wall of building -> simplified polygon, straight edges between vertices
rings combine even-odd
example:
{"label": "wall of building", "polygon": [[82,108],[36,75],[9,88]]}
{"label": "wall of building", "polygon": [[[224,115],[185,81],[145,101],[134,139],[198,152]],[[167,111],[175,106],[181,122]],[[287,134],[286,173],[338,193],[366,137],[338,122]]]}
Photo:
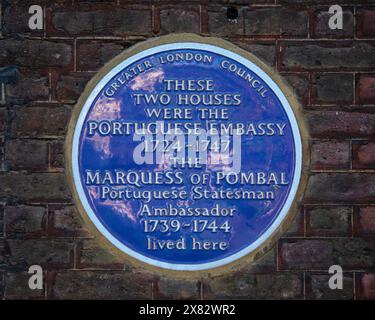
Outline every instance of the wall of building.
{"label": "wall of building", "polygon": [[[178,1],[88,1],[66,0],[55,1],[1,0],[0,63],[0,298],[55,299],[95,298],[120,299],[134,298],[157,299],[191,298],[196,299],[224,298],[349,299],[375,299],[375,1],[324,0]],[[256,263],[225,275],[186,280],[174,279],[137,269],[106,251],[88,232],[75,209],[65,179],[63,144],[70,115],[88,80],[110,59],[137,42],[173,32],[187,32],[222,37],[253,53],[280,72],[290,84],[304,109],[304,116],[310,127],[311,141],[311,174],[302,208],[291,229],[268,254]],[[31,31],[28,27],[28,5],[40,3],[45,11],[45,26],[43,30]],[[43,290],[29,290],[27,268],[34,264],[42,265],[45,274]],[[333,4],[341,4],[344,12],[344,30],[329,30],[328,25],[328,7]],[[328,285],[328,267],[338,263],[344,270],[344,290],[329,290]],[[227,18],[228,3],[238,9],[238,18],[234,22]]]}

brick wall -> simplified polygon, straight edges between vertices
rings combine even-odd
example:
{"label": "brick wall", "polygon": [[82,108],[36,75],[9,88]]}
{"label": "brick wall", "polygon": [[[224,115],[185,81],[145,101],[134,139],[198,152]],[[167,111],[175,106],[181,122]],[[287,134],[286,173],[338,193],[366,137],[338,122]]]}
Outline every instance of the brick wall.
{"label": "brick wall", "polygon": [[[375,2],[370,0],[274,0],[230,1],[238,10],[237,22],[228,21],[226,1],[90,1],[66,0],[54,1],[2,0],[0,44],[0,298],[62,299],[67,298],[188,298],[197,299],[206,298],[375,299],[375,22]],[[103,250],[87,231],[74,207],[65,179],[63,145],[70,114],[85,85],[101,66],[123,50],[142,40],[172,32],[188,32],[223,37],[253,53],[279,71],[291,85],[300,99],[311,134],[311,174],[303,206],[292,228],[263,259],[232,274],[195,280],[170,279],[136,269]],[[46,274],[44,290],[28,290],[26,269],[33,264],[42,265]],[[42,5],[45,13],[45,28],[41,31],[32,31],[27,27],[29,3]],[[339,3],[344,8],[344,30],[328,30],[328,6]],[[339,263],[344,269],[344,290],[328,289],[328,266]]]}

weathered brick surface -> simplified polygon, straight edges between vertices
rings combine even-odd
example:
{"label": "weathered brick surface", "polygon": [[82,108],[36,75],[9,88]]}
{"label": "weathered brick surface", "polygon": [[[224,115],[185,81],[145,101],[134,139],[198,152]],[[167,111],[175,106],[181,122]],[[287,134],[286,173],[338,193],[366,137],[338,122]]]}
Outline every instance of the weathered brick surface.
{"label": "weathered brick surface", "polygon": [[0,189],[0,198],[7,198],[16,199],[22,201],[59,201],[70,200],[71,196],[66,182],[64,174],[46,173],[37,173],[29,174],[16,172],[1,174],[2,185],[2,189]]}
{"label": "weathered brick surface", "polygon": [[303,296],[303,282],[301,274],[293,273],[287,273],[251,274],[238,274],[236,273],[230,276],[224,276],[210,279],[205,282],[204,291],[204,298],[207,299],[301,299]]}
{"label": "weathered brick surface", "polygon": [[36,140],[17,140],[8,140],[5,145],[6,153],[5,164],[7,169],[12,170],[22,170],[39,171],[43,171],[48,169],[48,143],[44,141]]}
{"label": "weathered brick surface", "polygon": [[353,168],[360,169],[374,169],[375,167],[375,142],[373,141],[354,141],[353,144]]}
{"label": "weathered brick surface", "polygon": [[353,74],[316,74],[314,78],[314,85],[312,93],[312,97],[313,103],[332,103],[351,104],[353,100]]}
{"label": "weathered brick surface", "polygon": [[66,8],[59,6],[54,6],[48,9],[49,18],[51,21],[51,27],[47,29],[49,35],[82,36],[114,36],[137,35],[146,35],[151,33],[151,8],[143,10],[120,8],[114,5],[104,5],[82,6],[82,10],[75,8]]}
{"label": "weathered brick surface", "polygon": [[359,112],[329,111],[312,111],[306,112],[306,119],[309,125],[310,133],[313,138],[341,138],[343,137],[348,138],[370,138],[375,137],[375,114],[371,113]]}
{"label": "weathered brick surface", "polygon": [[311,207],[306,207],[305,211],[306,213],[306,236],[350,236],[352,232],[352,208],[348,206],[315,206]]}
{"label": "weathered brick surface", "polygon": [[4,39],[0,41],[0,65],[14,65],[26,67],[30,67],[31,66],[35,68],[42,67],[65,67],[71,64],[73,60],[73,54],[72,43],[66,43],[54,41],[32,40],[26,39],[22,40]]}
{"label": "weathered brick surface", "polygon": [[60,105],[56,106],[51,104],[52,105],[42,105],[33,107],[25,106],[16,106],[12,112],[11,133],[16,137],[30,138],[53,137],[66,135],[65,134],[67,130],[67,125],[70,117],[71,111],[70,107]]}
{"label": "weathered brick surface", "polygon": [[58,241],[45,239],[35,240],[31,239],[23,240],[12,240],[6,240],[7,250],[6,258],[8,268],[28,269],[28,267],[35,264],[47,269],[71,268],[73,265],[73,258],[74,242],[65,240]]}
{"label": "weathered brick surface", "polygon": [[[344,30],[331,30],[328,26],[328,9],[332,2],[327,0],[300,0],[208,1],[75,1],[15,0],[2,2],[0,27],[0,298],[13,299],[129,299],[211,299],[215,298],[270,299],[375,299],[375,209],[375,75],[375,9],[371,0],[338,0],[334,3],[344,6]],[[141,271],[129,263],[114,256],[99,244],[83,222],[72,201],[65,174],[64,144],[71,111],[87,83],[100,68],[125,49],[147,38],[167,34],[173,32],[189,32],[225,38],[255,55],[280,73],[301,104],[310,135],[311,156],[310,177],[301,209],[282,239],[258,261],[222,276],[199,279],[182,279]],[[28,291],[26,270],[32,264],[41,264],[47,272],[43,291]],[[31,31],[27,26],[28,14],[26,10],[30,4],[41,4],[46,13],[45,30]],[[329,290],[328,285],[328,267],[337,263],[344,268],[344,290]],[[238,17],[231,20],[227,17],[228,3],[237,9]]]}
{"label": "weathered brick surface", "polygon": [[296,42],[286,42],[281,44],[281,66],[282,70],[296,71],[299,70],[330,70],[334,71],[349,70],[367,70],[372,69],[375,62],[375,46],[369,42],[350,42],[344,41],[340,42],[329,41],[308,44],[310,43]]}
{"label": "weathered brick surface", "polygon": [[375,251],[373,242],[358,238],[336,238],[334,239],[288,239],[281,242],[280,249],[280,268],[284,270],[304,270],[309,269],[326,271],[332,265],[338,264],[345,270],[366,268],[370,268],[374,265],[375,259]]}
{"label": "weathered brick surface", "polygon": [[114,299],[118,300],[123,299],[151,299],[152,295],[151,277],[143,273],[136,273],[105,271],[91,271],[79,272],[71,271],[56,274],[53,280],[53,286],[52,297],[55,299],[79,299],[83,297],[87,299]]}
{"label": "weathered brick surface", "polygon": [[368,236],[375,235],[375,207],[373,206],[366,206],[364,207],[356,208],[354,218],[354,231],[356,235],[361,235]]}
{"label": "weathered brick surface", "polygon": [[307,295],[309,299],[313,299],[344,300],[354,299],[353,284],[353,275],[344,273],[343,282],[343,288],[334,290],[330,289],[328,283],[331,275],[323,274],[309,274],[307,277],[307,285],[306,285],[308,293]]}
{"label": "weathered brick surface", "polygon": [[200,16],[198,8],[194,8],[193,10],[189,10],[189,8],[179,8],[174,6],[169,8],[160,8],[160,33],[162,34],[182,32],[200,33],[200,26],[199,22],[200,20]]}
{"label": "weathered brick surface", "polygon": [[45,299],[45,289],[46,287],[44,282],[43,289],[39,290],[40,289],[32,290],[28,287],[28,282],[31,275],[26,272],[10,273],[11,272],[4,274],[5,280],[5,299],[28,300],[38,300]]}
{"label": "weathered brick surface", "polygon": [[311,176],[308,183],[305,198],[305,202],[310,203],[333,203],[331,202],[340,203],[372,203],[375,195],[375,173],[319,173]]}
{"label": "weathered brick surface", "polygon": [[191,300],[196,299],[201,299],[201,282],[196,280],[183,279],[172,279],[163,277],[155,280],[154,291],[154,299],[187,299]]}
{"label": "weathered brick surface", "polygon": [[7,206],[5,209],[5,222],[6,232],[7,238],[11,238],[40,237],[46,234],[46,230],[47,216],[46,208],[42,206],[19,205],[17,206]]}
{"label": "weathered brick surface", "polygon": [[[79,40],[77,43],[77,69],[81,71],[93,71],[97,70],[104,65],[104,64],[117,55],[122,52],[125,48],[129,47],[130,43],[121,41],[113,42],[108,41],[88,40]],[[95,54],[93,55],[93,51]]]}
{"label": "weathered brick surface", "polygon": [[370,37],[374,37],[375,35],[375,28],[374,24],[375,18],[375,12],[374,8],[370,8],[366,9],[362,9],[358,11],[357,36],[366,38]]}
{"label": "weathered brick surface", "polygon": [[311,145],[311,163],[312,169],[322,170],[323,169],[348,169],[350,166],[350,161],[351,157],[350,152],[350,141],[338,141],[330,140],[328,141],[321,140],[317,141],[313,141]]}
{"label": "weathered brick surface", "polygon": [[374,300],[375,298],[375,274],[371,273],[367,273],[363,274],[359,274],[356,280],[357,280],[357,287],[356,285],[357,291],[357,295],[359,299],[367,299]]}
{"label": "weathered brick surface", "polygon": [[323,7],[317,9],[314,13],[313,17],[312,36],[315,38],[343,38],[348,39],[353,38],[354,32],[354,14],[352,8],[346,9],[343,10],[343,29],[331,29],[328,24],[329,20],[332,15],[328,11],[330,7]]}
{"label": "weathered brick surface", "polygon": [[358,94],[358,98],[361,103],[368,104],[375,104],[375,76],[363,74],[359,76],[359,78],[357,90]]}
{"label": "weathered brick surface", "polygon": [[88,232],[84,225],[82,220],[79,215],[76,208],[72,205],[60,204],[49,204],[48,207],[48,211],[49,217],[48,216],[49,227],[49,233],[50,233],[56,236],[66,237],[67,236],[77,237],[84,236],[88,236]]}
{"label": "weathered brick surface", "polygon": [[245,16],[245,34],[253,36],[255,35],[278,36],[307,36],[308,30],[308,13],[305,11],[299,11],[287,8],[282,8],[276,7],[274,8],[258,8],[246,11]]}

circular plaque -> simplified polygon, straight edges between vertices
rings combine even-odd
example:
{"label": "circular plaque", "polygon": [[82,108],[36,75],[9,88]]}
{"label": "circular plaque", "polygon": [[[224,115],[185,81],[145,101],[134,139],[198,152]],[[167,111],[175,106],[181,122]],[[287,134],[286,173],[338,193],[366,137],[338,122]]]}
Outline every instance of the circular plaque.
{"label": "circular plaque", "polygon": [[151,40],[131,48],[106,65],[88,85],[79,102],[71,121],[67,143],[68,170],[74,197],[82,214],[116,250],[149,265],[174,270],[193,271],[210,269],[226,265],[246,256],[253,259],[268,248],[285,229],[285,222],[291,220],[291,212],[295,212],[303,192],[304,183],[303,156],[306,152],[304,145],[304,131],[293,96],[276,74],[252,55],[222,40],[189,35],[174,35]]}

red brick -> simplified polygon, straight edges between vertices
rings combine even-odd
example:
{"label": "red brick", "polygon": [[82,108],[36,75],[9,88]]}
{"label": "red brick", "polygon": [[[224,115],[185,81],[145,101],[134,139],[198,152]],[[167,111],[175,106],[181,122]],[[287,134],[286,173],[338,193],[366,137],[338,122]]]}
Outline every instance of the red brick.
{"label": "red brick", "polygon": [[373,243],[359,238],[329,238],[324,239],[286,239],[280,242],[280,261],[279,266],[281,270],[321,270],[327,271],[330,266],[336,264],[340,265],[343,269],[354,269],[373,268],[375,265],[375,251]]}
{"label": "red brick", "polygon": [[356,210],[355,219],[354,218],[355,229],[355,233],[358,235],[371,235],[371,236],[375,235],[375,207],[371,206],[367,206],[369,207],[362,207]]}
{"label": "red brick", "polygon": [[352,204],[359,203],[372,203],[375,196],[375,174],[369,173],[320,173],[318,174],[313,174],[309,179],[305,194],[304,202],[309,204],[340,203]]}
{"label": "red brick", "polygon": [[49,165],[51,170],[59,169],[63,171],[65,163],[64,160],[64,141],[54,141],[49,143]]}
{"label": "red brick", "polygon": [[55,106],[57,107],[52,106],[40,107],[18,107],[14,109],[14,117],[11,126],[12,135],[19,137],[29,137],[33,138],[38,137],[53,137],[66,135],[67,125],[70,118],[71,110],[69,106]]}
{"label": "red brick", "polygon": [[72,237],[89,236],[88,232],[77,210],[74,205],[54,204],[48,204],[49,220],[49,228],[52,235],[57,236],[68,237]]}
{"label": "red brick", "polygon": [[8,170],[20,170],[39,171],[43,171],[48,170],[48,144],[46,141],[34,140],[20,140],[8,140],[5,145],[5,165]]}
{"label": "red brick", "polygon": [[280,66],[283,71],[319,70],[336,71],[371,70],[375,63],[375,47],[372,43],[364,42],[359,42],[343,41],[339,43],[333,41],[315,42],[294,42],[281,41],[281,47]]}
{"label": "red brick", "polygon": [[303,292],[302,275],[294,273],[283,273],[256,274],[242,274],[234,273],[210,279],[204,281],[204,299],[301,299],[303,296]]}
{"label": "red brick", "polygon": [[144,10],[127,9],[117,6],[115,3],[111,4],[83,4],[78,7],[69,8],[68,6],[52,6],[48,11],[47,15],[51,23],[47,28],[47,34],[50,36],[54,35],[61,36],[115,36],[138,35],[147,35],[151,33],[151,6]]}
{"label": "red brick", "polygon": [[373,141],[353,141],[353,168],[358,169],[374,169],[375,167],[375,142]]}
{"label": "red brick", "polygon": [[285,74],[284,77],[287,81],[289,84],[291,89],[303,105],[307,105],[308,104],[309,96],[309,91],[310,83],[307,74]]}
{"label": "red brick", "polygon": [[365,104],[375,104],[375,76],[371,75],[360,75],[357,90],[358,98],[360,103]]}
{"label": "red brick", "polygon": [[47,74],[39,72],[27,70],[22,70],[17,72],[17,78],[15,83],[11,83],[6,85],[6,102],[17,103],[26,103],[31,101],[40,100],[44,101],[49,99],[49,79]]}
{"label": "red brick", "polygon": [[373,9],[364,9],[362,10],[358,10],[357,15],[358,16],[357,21],[357,35],[360,37],[371,37],[375,36],[375,10]]}
{"label": "red brick", "polygon": [[124,270],[124,260],[110,251],[105,247],[99,244],[97,240],[85,240],[78,246],[77,250],[79,250],[79,260],[77,264],[79,268],[102,269],[113,269]]}
{"label": "red brick", "polygon": [[358,298],[361,299],[369,299],[374,300],[375,298],[375,274],[371,273],[367,273],[363,274],[358,275]]}
{"label": "red brick", "polygon": [[93,75],[92,74],[88,74],[76,73],[78,74],[61,75],[58,80],[56,88],[57,96],[58,101],[76,101],[80,96],[84,90],[86,85]]}
{"label": "red brick", "polygon": [[329,169],[345,169],[349,168],[350,164],[350,145],[349,141],[336,141],[330,140],[328,141],[313,141],[311,145],[311,165],[312,169],[320,170]]}
{"label": "red brick", "polygon": [[9,173],[4,173],[0,175],[0,178],[2,186],[0,189],[0,197],[7,197],[21,201],[63,201],[70,200],[71,198],[70,192],[66,182],[66,178],[64,174],[60,173],[28,173],[13,172]]}
{"label": "red brick", "polygon": [[309,125],[310,133],[313,138],[322,138],[326,139],[331,138],[337,138],[341,139],[346,138],[375,138],[375,114],[371,113],[357,112],[331,111],[310,111],[306,113],[306,118]]}
{"label": "red brick", "polygon": [[[129,47],[130,43],[126,42],[112,42],[92,40],[77,40],[77,69],[84,71],[95,71],[102,67],[106,63],[108,62],[114,57],[121,53],[125,48]],[[91,54],[95,51],[95,55]]]}

